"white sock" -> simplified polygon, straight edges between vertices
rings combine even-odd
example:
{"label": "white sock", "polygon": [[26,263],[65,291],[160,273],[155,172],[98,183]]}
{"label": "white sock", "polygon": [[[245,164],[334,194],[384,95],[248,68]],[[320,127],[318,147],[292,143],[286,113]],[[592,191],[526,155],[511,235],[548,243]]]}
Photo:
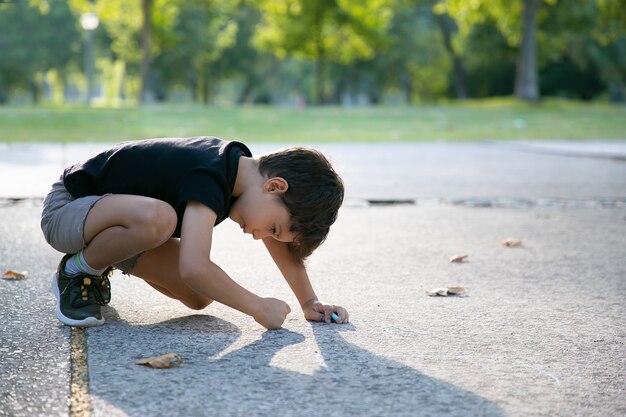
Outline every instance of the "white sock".
{"label": "white sock", "polygon": [[104,271],[104,269],[100,270],[97,270],[91,267],[86,261],[83,254],[83,249],[67,260],[64,269],[64,273],[68,275],[74,275],[78,273],[85,273],[90,275],[97,276],[101,275]]}

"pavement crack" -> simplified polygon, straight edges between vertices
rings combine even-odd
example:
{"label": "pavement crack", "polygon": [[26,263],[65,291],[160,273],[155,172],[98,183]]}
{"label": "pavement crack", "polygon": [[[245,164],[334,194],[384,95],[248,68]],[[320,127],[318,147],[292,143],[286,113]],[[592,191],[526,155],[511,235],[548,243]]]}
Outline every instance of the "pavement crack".
{"label": "pavement crack", "polygon": [[599,150],[587,149],[580,146],[564,145],[561,143],[556,142],[556,147],[554,142],[535,143],[523,142],[509,142],[483,141],[484,144],[496,146],[513,151],[541,154],[566,157],[588,158],[603,159],[607,159],[619,162],[626,162],[626,157],[623,148],[617,149],[611,149],[605,143],[604,147],[608,149]]}
{"label": "pavement crack", "polygon": [[495,208],[509,208],[513,209],[528,208],[587,209],[621,209],[626,208],[626,196],[597,196],[584,198],[564,197],[472,197],[460,198],[426,197],[406,199],[369,199],[348,197],[345,201],[345,206],[355,208],[400,205],[411,205],[421,207],[444,207]]}
{"label": "pavement crack", "polygon": [[71,334],[70,373],[70,417],[90,417],[92,409],[89,392],[89,378],[87,356],[87,348],[85,328],[71,327]]}

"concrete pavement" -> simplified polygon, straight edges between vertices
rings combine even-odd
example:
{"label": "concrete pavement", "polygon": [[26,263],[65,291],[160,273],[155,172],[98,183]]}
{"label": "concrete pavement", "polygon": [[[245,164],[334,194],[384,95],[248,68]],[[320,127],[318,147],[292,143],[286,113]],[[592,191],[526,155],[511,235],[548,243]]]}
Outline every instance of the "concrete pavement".
{"label": "concrete pavement", "polygon": [[[351,325],[327,325],[305,322],[288,288],[262,247],[231,224],[219,226],[214,247],[214,259],[241,284],[262,295],[284,298],[294,309],[281,331],[266,332],[249,317],[216,304],[198,313],[162,296],[137,279],[115,274],[112,301],[105,311],[107,325],[86,330],[90,404],[96,416],[283,416],[317,414],[336,416],[446,416],[450,415],[521,416],[618,416],[626,414],[626,306],[626,164],[618,159],[577,157],[522,151],[498,144],[428,144],[320,145],[332,158],[346,181],[348,200],[328,240],[310,260],[309,271],[318,295],[328,302],[344,305],[351,313]],[[4,204],[0,209],[0,268],[29,269],[29,279],[17,282],[0,281],[2,336],[0,344],[0,416],[69,415],[70,389],[70,330],[57,324],[48,282],[60,255],[45,246],[37,226],[39,205],[36,199]],[[181,367],[159,371],[134,365],[136,359],[174,351],[186,359]],[[467,297],[431,298],[424,293],[429,288],[460,284],[468,289]],[[362,203],[369,198],[413,198],[418,204],[405,206],[369,206]],[[504,248],[498,243],[509,236],[524,240],[523,248]],[[449,256],[468,253],[469,263],[449,264]],[[255,152],[273,149],[273,144],[252,146]]]}

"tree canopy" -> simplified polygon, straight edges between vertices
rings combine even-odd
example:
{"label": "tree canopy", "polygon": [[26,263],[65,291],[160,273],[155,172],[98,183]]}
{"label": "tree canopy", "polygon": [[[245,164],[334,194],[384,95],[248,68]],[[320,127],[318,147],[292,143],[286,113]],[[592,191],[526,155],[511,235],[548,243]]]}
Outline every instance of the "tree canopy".
{"label": "tree canopy", "polygon": [[626,0],[371,0],[362,2],[336,0],[25,0],[0,2],[0,104],[25,96],[36,103],[43,97],[79,101],[85,90],[85,45],[88,40],[78,20],[83,13],[97,13],[100,23],[95,32],[96,83],[102,104],[151,100],[193,100],[205,103],[228,101],[235,103],[350,103],[409,102],[514,94],[522,100],[537,100],[546,95],[588,100],[599,99],[624,102],[626,94]]}

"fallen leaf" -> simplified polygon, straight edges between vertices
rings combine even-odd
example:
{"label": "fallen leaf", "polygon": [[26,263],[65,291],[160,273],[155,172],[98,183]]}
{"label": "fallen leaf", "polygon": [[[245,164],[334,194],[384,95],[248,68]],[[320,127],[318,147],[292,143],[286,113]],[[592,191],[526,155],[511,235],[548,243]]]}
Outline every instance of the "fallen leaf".
{"label": "fallen leaf", "polygon": [[447,296],[448,294],[448,289],[446,288],[434,288],[434,289],[426,291],[429,296]]}
{"label": "fallen leaf", "polygon": [[468,255],[455,255],[457,256],[452,256],[449,260],[449,262],[454,263],[461,263],[465,261],[468,257]]}
{"label": "fallen leaf", "polygon": [[171,352],[160,356],[158,356],[142,359],[140,359],[135,362],[137,364],[159,369],[166,368],[170,368],[174,366],[180,366],[183,362],[183,358],[179,355],[175,353]]}
{"label": "fallen leaf", "polygon": [[449,294],[452,295],[465,295],[465,288],[463,287],[448,287],[447,289]]}
{"label": "fallen leaf", "polygon": [[442,296],[447,297],[448,295],[455,296],[461,296],[465,295],[465,287],[444,287],[442,288],[435,288],[431,290],[427,290],[426,293],[430,296]]}
{"label": "fallen leaf", "polygon": [[2,278],[6,280],[21,280],[25,279],[28,275],[28,271],[20,271],[8,270],[3,274]]}
{"label": "fallen leaf", "polygon": [[523,245],[522,241],[518,239],[510,238],[509,238],[502,241],[501,244],[504,247],[522,247]]}

